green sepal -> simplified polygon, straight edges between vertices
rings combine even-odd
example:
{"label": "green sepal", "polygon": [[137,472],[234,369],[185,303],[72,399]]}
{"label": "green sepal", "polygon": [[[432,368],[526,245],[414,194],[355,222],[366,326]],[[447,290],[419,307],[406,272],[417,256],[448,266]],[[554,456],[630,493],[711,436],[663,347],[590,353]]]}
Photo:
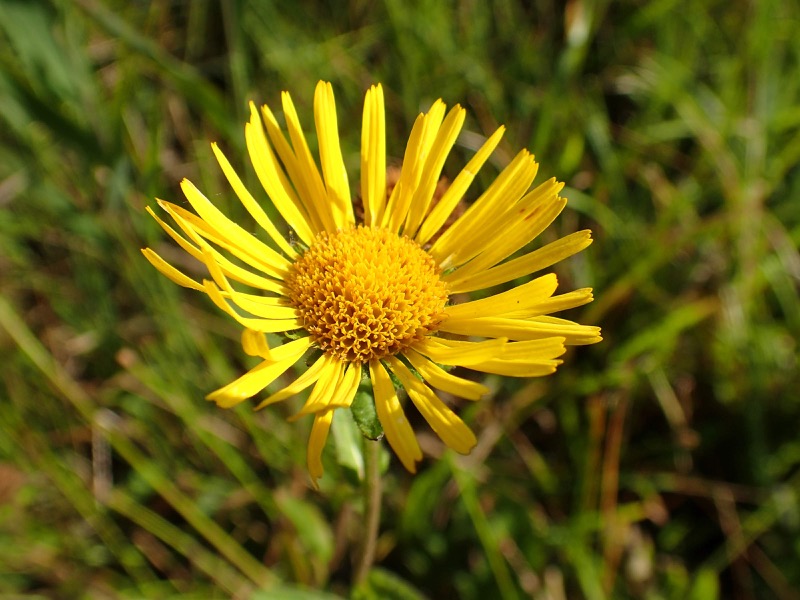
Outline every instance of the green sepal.
{"label": "green sepal", "polygon": [[362,381],[357,391],[350,408],[353,419],[364,437],[370,440],[379,440],[383,437],[384,433],[383,429],[377,415],[371,384]]}

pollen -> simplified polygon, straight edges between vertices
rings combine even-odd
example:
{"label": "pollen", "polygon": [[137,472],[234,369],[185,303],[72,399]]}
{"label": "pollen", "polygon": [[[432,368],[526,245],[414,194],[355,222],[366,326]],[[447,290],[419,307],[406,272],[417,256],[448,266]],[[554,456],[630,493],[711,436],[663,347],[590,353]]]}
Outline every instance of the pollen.
{"label": "pollen", "polygon": [[448,288],[440,278],[441,272],[433,258],[414,241],[384,229],[360,226],[334,233],[321,232],[307,251],[292,264],[285,280],[290,301],[297,310],[306,329],[316,344],[325,352],[345,362],[364,363],[396,354],[437,330],[445,316],[443,312],[448,298]]}

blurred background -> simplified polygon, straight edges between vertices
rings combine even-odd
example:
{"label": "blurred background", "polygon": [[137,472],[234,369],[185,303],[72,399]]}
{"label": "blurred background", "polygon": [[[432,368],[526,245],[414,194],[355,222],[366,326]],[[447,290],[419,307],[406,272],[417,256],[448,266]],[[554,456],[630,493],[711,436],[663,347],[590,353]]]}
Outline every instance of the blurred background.
{"label": "blurred background", "polygon": [[[800,599],[800,375],[797,362],[800,330],[800,5],[790,0],[626,0],[366,1],[348,3],[179,0],[0,0],[0,598],[497,598]],[[413,477],[393,458],[384,476],[385,499],[376,570],[357,588],[351,584],[362,510],[358,479],[330,439],[320,491],[311,490],[304,462],[310,421],[287,423],[299,399],[254,414],[248,406],[224,412],[202,398],[253,365],[239,346],[239,327],[199,294],[179,288],[158,274],[138,252],[147,244],[184,269],[200,273],[143,211],[158,197],[183,204],[178,183],[187,176],[230,215],[256,231],[221,175],[207,142],[217,140],[258,198],[267,201],[247,160],[243,131],[249,100],[279,106],[279,91],[290,89],[307,131],[313,130],[312,93],[319,78],[334,83],[344,155],[356,182],[364,91],[378,81],[386,92],[388,155],[400,160],[413,119],[437,98],[468,108],[467,125],[444,171],[455,176],[483,137],[504,123],[509,132],[474,188],[484,187],[521,147],[529,148],[541,162],[538,181],[554,176],[567,183],[568,208],[535,245],[590,226],[596,243],[556,268],[563,289],[594,286],[596,302],[565,316],[604,328],[604,343],[571,351],[557,374],[537,381],[487,377],[493,397],[457,408],[478,433],[479,445],[468,458],[451,456],[424,425],[418,431],[427,457]]]}

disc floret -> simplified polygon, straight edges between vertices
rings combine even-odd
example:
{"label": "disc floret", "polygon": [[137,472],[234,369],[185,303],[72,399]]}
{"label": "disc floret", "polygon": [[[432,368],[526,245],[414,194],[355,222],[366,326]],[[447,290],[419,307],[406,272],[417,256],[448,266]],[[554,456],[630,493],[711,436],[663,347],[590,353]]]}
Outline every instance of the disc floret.
{"label": "disc floret", "polygon": [[443,319],[443,312],[448,296],[447,286],[440,278],[440,271],[433,258],[411,239],[384,229],[360,226],[332,233],[322,232],[308,250],[294,262],[286,279],[289,299],[300,315],[304,328],[323,351],[346,362],[364,363],[396,354],[434,332]]}

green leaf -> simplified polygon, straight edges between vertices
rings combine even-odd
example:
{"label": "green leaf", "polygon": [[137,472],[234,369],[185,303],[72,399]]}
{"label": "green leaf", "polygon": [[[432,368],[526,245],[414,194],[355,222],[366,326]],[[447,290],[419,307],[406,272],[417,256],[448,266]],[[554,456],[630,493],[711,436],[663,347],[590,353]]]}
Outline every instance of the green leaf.
{"label": "green leaf", "polygon": [[364,474],[364,460],[362,449],[361,437],[351,414],[343,410],[335,410],[331,427],[335,445],[337,462],[343,467],[356,475],[359,481],[363,480]]}
{"label": "green leaf", "polygon": [[259,591],[250,596],[250,600],[344,600],[341,596],[321,591],[290,586],[281,586]]}
{"label": "green leaf", "polygon": [[381,439],[384,433],[377,415],[373,394],[371,389],[366,390],[362,384],[357,393],[351,406],[351,413],[356,424],[364,437],[373,441]]}
{"label": "green leaf", "polygon": [[425,596],[409,583],[398,576],[386,570],[374,567],[369,573],[365,581],[357,586],[353,591],[351,596],[353,600],[425,600]]}
{"label": "green leaf", "polygon": [[710,569],[705,568],[700,570],[697,574],[694,580],[688,596],[689,600],[714,600],[719,598],[719,584],[716,572]]}
{"label": "green leaf", "polygon": [[75,70],[68,60],[68,55],[52,34],[56,14],[48,4],[39,2],[9,2],[0,4],[0,23],[8,38],[19,64],[26,73],[36,73],[35,83],[40,90],[44,88],[59,97],[68,97],[73,100],[77,95],[75,82],[71,77]]}
{"label": "green leaf", "polygon": [[334,542],[330,524],[316,506],[297,497],[276,493],[275,500],[283,514],[290,520],[304,549],[309,553],[311,562],[327,565],[333,555],[334,549]]}

